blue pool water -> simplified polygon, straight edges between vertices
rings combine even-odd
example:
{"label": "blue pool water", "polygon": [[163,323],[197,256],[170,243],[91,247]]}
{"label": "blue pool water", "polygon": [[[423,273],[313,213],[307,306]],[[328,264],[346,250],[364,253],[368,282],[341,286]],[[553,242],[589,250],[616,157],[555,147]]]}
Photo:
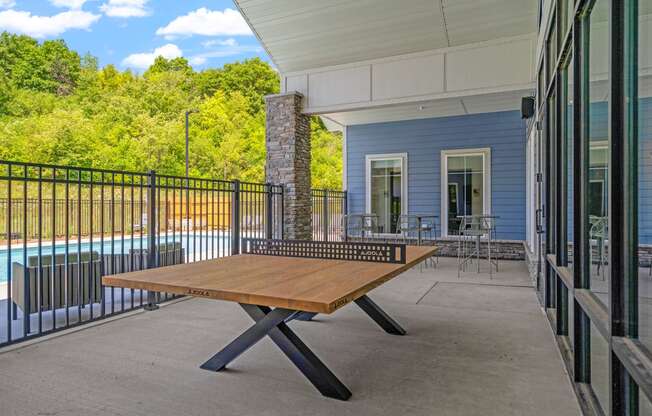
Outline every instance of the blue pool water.
{"label": "blue pool water", "polygon": [[[186,258],[190,261],[211,258],[223,255],[229,250],[230,238],[229,234],[223,233],[213,235],[215,236],[194,234],[180,236],[176,235],[160,236],[157,240],[157,244],[180,242],[185,250]],[[104,254],[128,254],[130,249],[140,249],[142,241],[142,247],[147,248],[147,236],[143,236],[142,240],[139,236],[134,236],[133,241],[131,237],[125,235],[124,244],[120,236],[116,236],[112,241],[110,237],[104,239],[103,245],[99,238],[94,238],[92,244],[92,251],[100,253],[102,246]],[[8,258],[9,250],[3,247],[0,251],[0,283],[7,282]],[[24,252],[22,245],[11,245],[11,262],[17,262],[23,264]],[[43,242],[40,248],[42,255],[52,255],[52,242]],[[26,250],[27,257],[39,255],[39,246],[29,245]],[[56,242],[54,248],[55,254],[65,253],[66,242]],[[91,241],[82,241],[80,252],[87,252],[91,250]],[[68,253],[77,253],[79,249],[76,241],[68,244]]]}

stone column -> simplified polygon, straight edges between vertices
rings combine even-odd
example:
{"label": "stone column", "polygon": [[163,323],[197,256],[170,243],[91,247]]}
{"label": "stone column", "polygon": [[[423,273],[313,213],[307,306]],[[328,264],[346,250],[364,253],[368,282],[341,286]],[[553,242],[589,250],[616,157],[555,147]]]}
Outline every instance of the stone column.
{"label": "stone column", "polygon": [[284,191],[284,239],[312,240],[311,174],[310,170],[311,162],[310,117],[302,113],[302,101],[303,97],[298,91],[284,94],[266,96],[266,183],[283,185]]}

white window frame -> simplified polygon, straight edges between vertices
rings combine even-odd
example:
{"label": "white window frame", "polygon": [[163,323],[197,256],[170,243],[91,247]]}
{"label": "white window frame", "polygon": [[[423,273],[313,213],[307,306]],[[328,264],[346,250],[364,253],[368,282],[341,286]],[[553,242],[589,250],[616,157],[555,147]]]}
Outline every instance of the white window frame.
{"label": "white window frame", "polygon": [[491,148],[473,148],[471,149],[450,149],[441,151],[441,188],[442,192],[441,197],[441,224],[442,236],[449,237],[448,222],[448,156],[483,156],[484,191],[483,200],[483,215],[491,215]]}
{"label": "white window frame", "polygon": [[[372,161],[396,160],[400,160],[401,164],[401,215],[404,215],[408,213],[408,153],[393,153],[389,154],[369,154],[365,156],[365,213],[371,213],[371,165]],[[395,236],[397,233],[379,233],[379,236]]]}

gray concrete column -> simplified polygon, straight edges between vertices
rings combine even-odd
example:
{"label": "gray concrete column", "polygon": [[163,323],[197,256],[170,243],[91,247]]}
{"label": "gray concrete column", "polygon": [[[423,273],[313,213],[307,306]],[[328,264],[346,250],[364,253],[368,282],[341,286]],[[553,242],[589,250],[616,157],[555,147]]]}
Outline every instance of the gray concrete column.
{"label": "gray concrete column", "polygon": [[310,117],[302,113],[302,101],[303,97],[298,91],[284,94],[265,96],[266,106],[266,183],[284,185],[284,237],[288,239],[297,239],[312,240],[311,190],[311,175],[310,171],[311,159],[310,124]]}

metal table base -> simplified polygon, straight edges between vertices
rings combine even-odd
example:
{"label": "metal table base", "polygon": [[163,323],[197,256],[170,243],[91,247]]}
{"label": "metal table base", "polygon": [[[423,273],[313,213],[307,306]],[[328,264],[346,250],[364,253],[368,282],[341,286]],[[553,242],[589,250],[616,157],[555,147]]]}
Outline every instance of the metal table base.
{"label": "metal table base", "polygon": [[[245,311],[256,323],[199,367],[211,371],[220,371],[225,369],[228,364],[268,335],[272,340],[303,374],[324,396],[341,400],[346,400],[351,396],[351,392],[301,340],[289,327],[288,323],[294,320],[310,320],[317,314],[313,313],[280,308],[272,309],[268,307],[248,304],[240,304]],[[356,304],[380,326],[388,333],[396,335],[403,335],[407,332],[366,295],[355,300]]]}

